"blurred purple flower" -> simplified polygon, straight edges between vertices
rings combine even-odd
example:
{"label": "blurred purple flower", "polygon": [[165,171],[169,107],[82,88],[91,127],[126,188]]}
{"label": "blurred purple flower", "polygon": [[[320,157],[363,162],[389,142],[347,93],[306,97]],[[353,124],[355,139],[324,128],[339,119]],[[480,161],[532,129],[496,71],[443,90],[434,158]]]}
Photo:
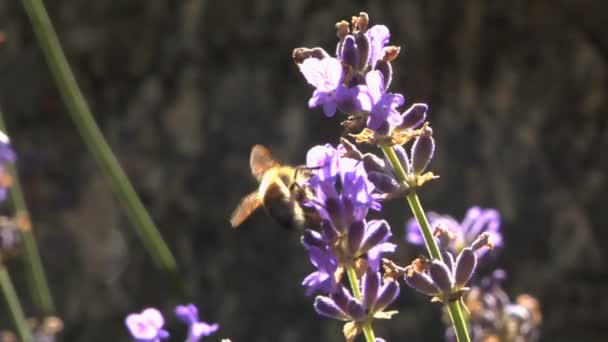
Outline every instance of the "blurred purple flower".
{"label": "blurred purple flower", "polygon": [[[488,233],[490,243],[495,247],[500,247],[504,244],[500,230],[501,220],[500,215],[496,209],[485,209],[475,206],[469,209],[466,214],[464,220],[460,223],[452,217],[448,215],[443,215],[433,212],[428,212],[427,215],[429,222],[432,227],[442,226],[451,232],[455,237],[450,241],[448,246],[440,246],[457,255],[463,248],[470,245],[481,233]],[[413,217],[407,224],[407,241],[417,245],[423,245],[424,241],[418,224]],[[481,257],[486,254],[489,249],[483,248],[476,251],[477,256]]]}
{"label": "blurred purple flower", "polygon": [[177,317],[189,326],[188,338],[187,338],[186,342],[196,342],[200,341],[202,337],[210,335],[214,333],[219,329],[219,325],[217,323],[211,324],[205,322],[199,321],[198,308],[193,304],[189,304],[185,305],[180,305],[175,308],[175,313]]}
{"label": "blurred purple flower", "polygon": [[125,320],[125,323],[135,342],[156,342],[169,337],[169,333],[162,328],[164,324],[164,319],[161,313],[156,308],[148,308],[139,313],[133,313],[128,315]]}
{"label": "blurred purple flower", "polygon": [[8,173],[6,169],[6,163],[14,163],[16,159],[15,153],[11,146],[10,141],[7,135],[0,131],[0,203],[6,199],[8,193],[8,189],[12,183],[12,177]]}

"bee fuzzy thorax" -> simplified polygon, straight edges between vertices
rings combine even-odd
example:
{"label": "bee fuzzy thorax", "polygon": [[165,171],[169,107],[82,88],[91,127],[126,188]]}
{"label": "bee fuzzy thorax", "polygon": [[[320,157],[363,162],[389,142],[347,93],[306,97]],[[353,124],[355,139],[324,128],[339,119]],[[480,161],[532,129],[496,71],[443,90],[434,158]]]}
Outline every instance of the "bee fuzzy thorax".
{"label": "bee fuzzy thorax", "polygon": [[262,206],[268,214],[284,227],[289,229],[303,226],[306,220],[304,211],[298,201],[303,197],[301,189],[306,179],[310,177],[310,173],[303,169],[295,167],[282,165],[275,161],[268,149],[261,145],[255,145],[251,150],[250,163],[252,173],[259,182],[259,188],[253,193],[244,197],[233,213],[231,219],[231,225],[236,228],[243,222],[258,208]]}

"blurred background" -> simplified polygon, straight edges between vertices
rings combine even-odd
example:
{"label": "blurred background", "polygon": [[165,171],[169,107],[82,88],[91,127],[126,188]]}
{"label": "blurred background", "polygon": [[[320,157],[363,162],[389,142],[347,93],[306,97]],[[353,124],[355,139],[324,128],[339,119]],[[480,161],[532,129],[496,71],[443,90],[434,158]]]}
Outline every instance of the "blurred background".
{"label": "blurred background", "polygon": [[[606,205],[608,154],[608,36],[605,29],[606,3],[597,1],[382,1],[266,1],[57,0],[47,4],[64,49],[101,128],[177,258],[181,272],[195,297],[182,298],[150,261],[98,167],[81,140],[62,103],[20,1],[0,1],[0,28],[6,39],[0,46],[0,102],[19,157],[19,166],[44,263],[58,311],[65,324],[62,341],[128,341],[124,315],[154,305],[170,315],[173,306],[188,300],[200,305],[202,320],[221,323],[221,330],[210,341],[228,337],[235,341],[343,341],[340,323],[318,317],[299,283],[312,269],[296,233],[284,231],[263,214],[256,215],[238,231],[230,229],[227,217],[242,196],[257,187],[247,164],[251,145],[261,143],[271,147],[280,161],[303,164],[306,151],[315,144],[338,142],[340,118],[326,119],[320,110],[306,109],[311,90],[290,58],[293,47],[321,46],[332,52],[336,42],[334,23],[364,10],[370,14],[371,24],[383,23],[391,29],[391,43],[403,47],[396,64],[392,90],[404,93],[408,102],[428,102],[438,150],[431,167],[442,178],[421,191],[424,207],[461,218],[471,205],[497,208],[502,214],[506,248],[496,255],[491,266],[505,268],[510,276],[505,286],[511,296],[526,292],[540,299],[544,315],[542,341],[607,341],[608,320],[607,216]],[[397,306],[401,313],[391,321],[376,323],[376,334],[390,340],[441,341],[440,307],[408,289],[403,291]],[[411,214],[402,203],[391,203],[385,210],[400,250],[394,258],[405,264],[422,251],[404,243],[404,227]],[[27,310],[33,308],[28,298],[20,262],[9,265]],[[178,335],[184,327],[170,318],[169,328]],[[10,319],[2,313],[0,328],[11,327]]]}

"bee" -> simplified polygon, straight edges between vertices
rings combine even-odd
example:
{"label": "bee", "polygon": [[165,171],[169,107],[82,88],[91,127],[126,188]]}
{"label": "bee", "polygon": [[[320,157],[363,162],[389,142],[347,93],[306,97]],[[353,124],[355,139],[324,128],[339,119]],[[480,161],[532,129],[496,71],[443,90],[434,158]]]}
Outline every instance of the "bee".
{"label": "bee", "polygon": [[313,212],[302,207],[300,203],[308,196],[307,191],[303,185],[304,181],[312,176],[309,168],[282,165],[274,159],[269,149],[261,145],[254,145],[251,151],[250,158],[250,166],[252,174],[260,182],[257,190],[243,198],[231,215],[230,222],[233,228],[237,228],[254,212],[261,206],[273,218],[282,226],[287,229],[303,227],[307,222],[315,220]]}

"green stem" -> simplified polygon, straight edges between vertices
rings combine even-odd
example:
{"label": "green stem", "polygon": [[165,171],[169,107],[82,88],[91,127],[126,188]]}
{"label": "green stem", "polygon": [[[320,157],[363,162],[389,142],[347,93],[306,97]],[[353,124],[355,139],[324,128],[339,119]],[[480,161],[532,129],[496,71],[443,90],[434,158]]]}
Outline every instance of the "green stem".
{"label": "green stem", "polygon": [[[419,199],[415,191],[411,191],[407,196],[407,201],[413,214],[419,225],[428,251],[432,259],[439,260],[443,260],[439,249],[432,232],[431,228]],[[467,325],[462,312],[461,306],[458,301],[452,301],[447,304],[450,316],[457,338],[459,342],[470,342]],[[393,148],[389,146],[381,146],[382,150],[401,181],[404,182],[407,180],[407,175],[396,154]]]}
{"label": "green stem", "polygon": [[[348,266],[346,270],[351,287],[354,295],[356,299],[362,302],[362,295],[360,290],[356,273],[354,267]],[[371,322],[369,319],[363,324],[362,329],[367,342],[375,342],[375,337]]]}
{"label": "green stem", "polygon": [[81,136],[103,170],[120,202],[126,210],[127,215],[134,225],[139,236],[148,252],[157,265],[174,276],[177,274],[177,265],[173,256],[121,167],[117,159],[109,147],[96,123],[72,73],[57,36],[42,0],[23,0],[24,6],[32,24],[40,45],[45,55],[48,64],[64,102]]}
{"label": "green stem", "polygon": [[[28,283],[33,300],[40,313],[46,316],[51,315],[55,312],[53,301],[37,245],[33,231],[30,226],[29,229],[22,229],[23,242],[25,253],[25,262],[28,267]],[[17,170],[15,165],[7,162],[4,166],[6,170],[12,178],[12,185],[9,194],[13,209],[15,218],[21,218],[29,220],[29,214],[22,190]],[[6,129],[2,111],[0,109],[0,130],[10,137]]]}
{"label": "green stem", "polygon": [[25,317],[15,290],[8,272],[4,265],[0,265],[0,286],[4,295],[9,310],[15,325],[17,333],[21,341],[31,341],[30,331],[27,324]]}

